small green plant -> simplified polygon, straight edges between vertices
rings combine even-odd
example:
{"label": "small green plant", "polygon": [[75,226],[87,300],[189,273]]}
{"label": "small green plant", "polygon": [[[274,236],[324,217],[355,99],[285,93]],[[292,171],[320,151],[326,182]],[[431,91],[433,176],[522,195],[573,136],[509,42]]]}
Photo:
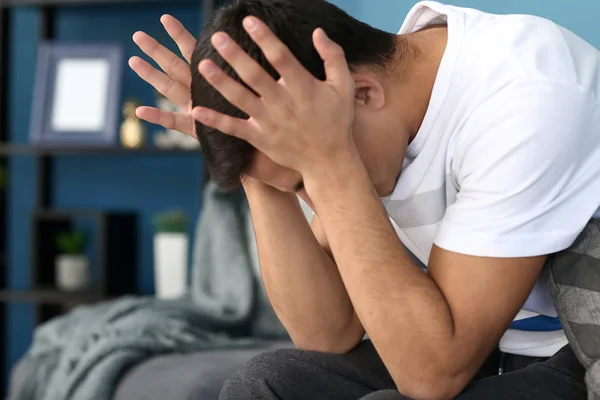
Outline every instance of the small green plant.
{"label": "small green plant", "polygon": [[153,218],[154,226],[156,233],[183,233],[187,232],[188,226],[188,219],[186,215],[183,211],[179,210],[174,210],[156,214]]}
{"label": "small green plant", "polygon": [[57,236],[56,241],[58,249],[60,254],[71,255],[83,255],[85,251],[86,243],[86,237],[83,232],[63,232]]}

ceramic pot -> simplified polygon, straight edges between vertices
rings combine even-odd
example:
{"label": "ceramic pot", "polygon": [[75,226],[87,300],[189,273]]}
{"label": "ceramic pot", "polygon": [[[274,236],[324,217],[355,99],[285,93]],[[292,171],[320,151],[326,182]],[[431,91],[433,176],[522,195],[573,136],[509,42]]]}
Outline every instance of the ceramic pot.
{"label": "ceramic pot", "polygon": [[188,238],[187,234],[181,233],[159,233],[154,236],[154,261],[155,283],[156,296],[161,299],[174,299],[182,297],[187,293],[188,247]]}
{"label": "ceramic pot", "polygon": [[56,258],[55,273],[55,279],[57,287],[61,290],[66,291],[82,291],[90,288],[90,268],[89,261],[85,256],[79,255],[60,255]]}

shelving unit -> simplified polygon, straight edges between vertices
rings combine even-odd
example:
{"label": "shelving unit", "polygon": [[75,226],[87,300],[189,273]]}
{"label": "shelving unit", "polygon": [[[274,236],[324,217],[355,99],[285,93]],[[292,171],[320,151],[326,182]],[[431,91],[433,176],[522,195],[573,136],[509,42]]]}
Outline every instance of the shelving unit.
{"label": "shelving unit", "polygon": [[[199,150],[171,149],[164,150],[153,147],[145,147],[134,150],[118,147],[83,147],[79,146],[45,147],[9,144],[7,129],[7,99],[9,39],[10,8],[20,6],[37,7],[40,11],[40,40],[51,40],[54,36],[54,16],[56,7],[70,5],[140,3],[160,3],[169,4],[170,0],[0,0],[0,168],[7,173],[7,158],[18,156],[33,157],[36,161],[37,209],[31,217],[32,229],[32,249],[41,248],[41,254],[34,254],[32,261],[32,275],[30,289],[25,291],[7,290],[7,220],[6,189],[0,192],[0,399],[6,391],[5,368],[6,350],[5,324],[6,318],[5,303],[28,303],[33,305],[36,311],[36,322],[42,322],[75,306],[104,300],[131,292],[135,286],[136,242],[136,213],[115,214],[96,211],[66,210],[52,210],[51,193],[53,185],[54,156],[99,156],[132,157],[137,155],[176,156],[199,155]],[[75,218],[91,218],[97,227],[97,245],[99,254],[97,287],[89,291],[72,293],[62,292],[53,287],[53,277],[43,265],[55,256],[53,244],[40,243],[44,230],[55,232],[69,227]],[[210,14],[220,0],[177,0],[201,5],[203,16]]]}

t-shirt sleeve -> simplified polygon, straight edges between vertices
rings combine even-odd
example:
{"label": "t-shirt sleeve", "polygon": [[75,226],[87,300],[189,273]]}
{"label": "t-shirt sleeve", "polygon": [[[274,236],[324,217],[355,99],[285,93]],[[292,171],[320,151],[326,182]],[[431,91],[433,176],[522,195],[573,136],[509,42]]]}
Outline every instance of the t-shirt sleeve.
{"label": "t-shirt sleeve", "polygon": [[569,247],[600,206],[600,118],[596,99],[581,89],[555,83],[535,82],[504,88],[479,106],[465,122],[462,130],[456,136],[452,145],[454,149],[450,170],[459,191],[455,203],[448,207],[436,233],[435,244],[443,249],[464,254],[488,257],[523,257],[551,254]]}

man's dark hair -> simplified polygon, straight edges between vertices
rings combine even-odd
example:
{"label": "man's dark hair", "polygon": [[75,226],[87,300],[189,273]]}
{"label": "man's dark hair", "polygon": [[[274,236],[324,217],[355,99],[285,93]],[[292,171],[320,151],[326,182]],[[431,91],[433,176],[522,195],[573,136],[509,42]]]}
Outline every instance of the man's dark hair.
{"label": "man's dark hair", "polygon": [[[201,33],[192,57],[192,102],[194,107],[203,106],[237,118],[249,118],[246,114],[230,103],[207,82],[198,71],[198,64],[204,59],[210,59],[236,80],[242,82],[227,62],[223,60],[211,44],[210,40],[213,34],[220,31],[226,32],[253,58],[257,60],[275,79],[279,79],[279,75],[268,62],[258,47],[250,38],[242,27],[242,20],[249,15],[257,17],[265,23],[291,51],[305,68],[318,79],[325,80],[324,64],[314,47],[312,39],[314,30],[319,27],[323,29],[331,39],[343,48],[350,68],[365,65],[386,68],[395,57],[397,36],[374,28],[353,18],[334,5],[324,0],[235,0],[214,12]],[[255,149],[248,143],[196,122],[196,130],[205,158],[209,174],[216,184],[225,189],[234,189],[240,186],[240,177],[249,167]]]}

